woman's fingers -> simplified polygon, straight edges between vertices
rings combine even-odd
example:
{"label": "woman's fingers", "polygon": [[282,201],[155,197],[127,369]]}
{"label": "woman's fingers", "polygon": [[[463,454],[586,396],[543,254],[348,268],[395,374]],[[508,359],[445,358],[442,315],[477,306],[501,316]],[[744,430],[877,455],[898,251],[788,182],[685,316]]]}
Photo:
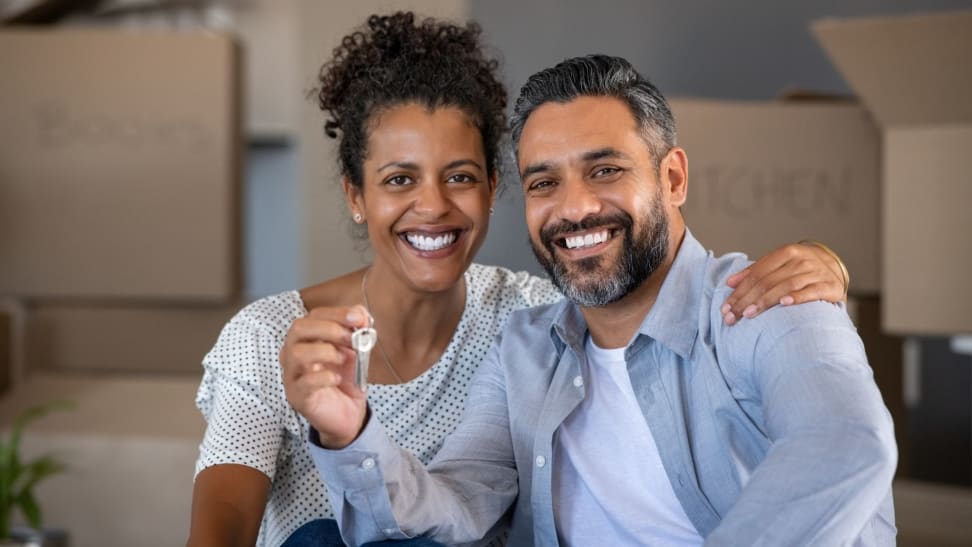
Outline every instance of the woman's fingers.
{"label": "woman's fingers", "polygon": [[839,302],[845,299],[843,283],[839,268],[832,257],[815,245],[790,244],[770,252],[745,269],[729,277],[726,284],[734,289],[721,308],[724,321],[730,325],[742,318],[750,318],[778,304],[788,305],[820,300]]}

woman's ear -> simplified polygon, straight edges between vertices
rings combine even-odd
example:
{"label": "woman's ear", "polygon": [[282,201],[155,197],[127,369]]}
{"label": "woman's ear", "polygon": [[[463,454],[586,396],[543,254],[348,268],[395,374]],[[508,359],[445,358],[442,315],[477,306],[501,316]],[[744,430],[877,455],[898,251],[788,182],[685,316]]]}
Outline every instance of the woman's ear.
{"label": "woman's ear", "polygon": [[364,212],[364,205],[362,192],[361,188],[353,184],[347,176],[342,177],[342,186],[346,201],[352,217],[355,223],[359,224],[365,221]]}
{"label": "woman's ear", "polygon": [[490,212],[492,212],[495,206],[495,203],[499,193],[498,187],[499,181],[499,172],[496,170],[494,170],[489,177],[490,203]]}

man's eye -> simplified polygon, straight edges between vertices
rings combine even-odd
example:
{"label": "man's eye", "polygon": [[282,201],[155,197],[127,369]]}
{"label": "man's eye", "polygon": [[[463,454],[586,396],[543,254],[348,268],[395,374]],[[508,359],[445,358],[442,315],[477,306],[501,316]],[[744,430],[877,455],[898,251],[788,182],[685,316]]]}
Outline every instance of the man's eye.
{"label": "man's eye", "polygon": [[533,182],[529,184],[527,190],[530,191],[537,191],[547,189],[553,186],[554,182],[548,179],[544,179]]}
{"label": "man's eye", "polygon": [[596,178],[600,177],[609,176],[616,173],[622,169],[615,167],[602,167],[595,170],[592,176]]}
{"label": "man's eye", "polygon": [[386,179],[385,183],[392,186],[399,186],[409,184],[411,181],[410,177],[403,175],[397,175]]}

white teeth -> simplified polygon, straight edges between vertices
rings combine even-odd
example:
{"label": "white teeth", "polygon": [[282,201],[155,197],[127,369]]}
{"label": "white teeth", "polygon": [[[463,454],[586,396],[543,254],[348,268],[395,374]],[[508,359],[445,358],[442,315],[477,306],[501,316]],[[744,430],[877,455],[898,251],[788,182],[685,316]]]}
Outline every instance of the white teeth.
{"label": "white teeth", "polygon": [[608,240],[609,234],[607,230],[604,230],[599,232],[578,236],[569,236],[565,238],[565,244],[568,249],[574,249],[584,247],[590,247],[606,241]]}
{"label": "white teeth", "polygon": [[411,245],[420,250],[425,251],[435,251],[446,247],[452,244],[456,239],[456,235],[453,231],[433,237],[415,233],[410,233],[406,234],[406,238]]}

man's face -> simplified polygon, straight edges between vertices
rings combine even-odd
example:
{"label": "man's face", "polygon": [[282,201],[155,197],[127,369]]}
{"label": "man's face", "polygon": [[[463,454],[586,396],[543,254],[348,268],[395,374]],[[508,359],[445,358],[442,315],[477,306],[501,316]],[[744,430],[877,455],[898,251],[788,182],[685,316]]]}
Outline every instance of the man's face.
{"label": "man's face", "polygon": [[527,222],[533,251],[556,285],[567,297],[580,305],[589,307],[604,306],[620,299],[639,286],[665,261],[669,247],[669,200],[661,185],[647,145],[628,107],[620,100],[608,97],[581,97],[566,103],[545,103],[532,113],[524,126],[518,148],[519,166],[525,198]]}

